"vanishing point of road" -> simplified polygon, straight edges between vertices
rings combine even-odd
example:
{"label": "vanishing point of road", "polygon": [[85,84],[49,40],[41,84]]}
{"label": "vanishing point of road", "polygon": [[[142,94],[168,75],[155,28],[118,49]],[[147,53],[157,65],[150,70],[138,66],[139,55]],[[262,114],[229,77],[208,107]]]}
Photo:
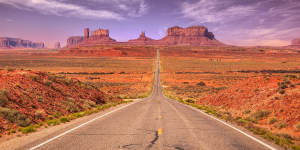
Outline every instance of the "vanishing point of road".
{"label": "vanishing point of road", "polygon": [[157,52],[157,59],[154,84],[152,94],[147,98],[130,103],[103,114],[99,115],[92,119],[70,129],[63,131],[45,139],[41,139],[21,148],[22,149],[61,150],[116,150],[123,149],[142,150],[146,149],[161,150],[260,150],[275,149],[279,148],[253,135],[248,132],[233,126],[223,121],[219,120],[191,107],[165,97],[162,92],[162,87],[160,83],[159,52]]}

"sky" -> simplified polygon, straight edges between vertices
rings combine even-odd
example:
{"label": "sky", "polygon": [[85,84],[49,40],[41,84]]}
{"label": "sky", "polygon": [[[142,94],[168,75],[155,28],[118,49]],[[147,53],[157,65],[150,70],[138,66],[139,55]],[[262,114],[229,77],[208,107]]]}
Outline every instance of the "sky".
{"label": "sky", "polygon": [[100,28],[109,29],[111,37],[119,41],[125,41],[139,37],[140,32],[145,31],[147,36],[155,39],[159,39],[165,36],[168,27],[177,26],[187,27],[194,25],[206,26],[209,30],[215,34],[216,39],[226,44],[245,46],[282,46],[289,45],[292,39],[300,38],[300,0],[0,0],[0,37],[13,37],[36,41],[43,41],[49,48],[54,47],[54,42],[61,42],[64,46],[68,37],[72,36],[83,35],[83,29],[89,27],[92,31]]}

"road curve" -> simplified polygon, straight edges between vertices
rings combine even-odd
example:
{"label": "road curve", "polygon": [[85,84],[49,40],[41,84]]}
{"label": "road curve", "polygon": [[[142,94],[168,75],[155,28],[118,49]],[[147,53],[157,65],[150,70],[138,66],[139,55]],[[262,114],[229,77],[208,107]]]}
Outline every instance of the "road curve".
{"label": "road curve", "polygon": [[21,148],[22,149],[58,150],[109,150],[128,149],[141,150],[145,149],[162,150],[250,150],[259,150],[276,149],[277,147],[269,143],[254,141],[260,139],[254,137],[250,138],[244,134],[229,126],[190,107],[164,97],[162,93],[162,88],[159,81],[159,53],[157,56],[157,67],[155,75],[154,87],[151,95],[147,98],[130,105],[126,105],[106,114],[100,116],[89,122],[58,134],[50,138],[43,141],[37,141]]}

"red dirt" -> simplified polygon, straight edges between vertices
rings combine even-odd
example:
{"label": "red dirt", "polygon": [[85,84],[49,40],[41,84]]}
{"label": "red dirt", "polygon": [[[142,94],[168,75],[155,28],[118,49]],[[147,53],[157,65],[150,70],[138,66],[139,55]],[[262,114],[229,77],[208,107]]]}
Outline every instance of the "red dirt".
{"label": "red dirt", "polygon": [[[292,84],[296,86],[285,89],[285,95],[280,94],[278,88],[278,82],[282,82],[283,78],[275,76],[271,76],[267,79],[264,77],[254,77],[242,80],[235,83],[229,88],[212,95],[207,96],[200,99],[197,103],[202,104],[216,106],[221,106],[225,107],[226,111],[235,112],[231,114],[235,117],[248,117],[244,112],[249,109],[252,112],[256,112],[260,110],[265,111],[269,111],[270,115],[265,119],[260,121],[260,125],[262,125],[267,128],[277,131],[276,130],[273,125],[269,125],[269,119],[273,117],[277,118],[279,122],[286,123],[287,125],[287,129],[291,135],[293,135],[296,137],[300,136],[300,134],[295,127],[296,124],[299,123],[300,117],[300,85],[296,85],[300,83],[300,80],[292,80]],[[281,130],[277,130],[279,132]]]}
{"label": "red dirt", "polygon": [[[110,101],[120,101],[120,99],[111,97],[105,94],[97,88],[92,85],[87,84],[75,79],[69,79],[60,76],[56,76],[52,74],[41,72],[19,70],[13,71],[0,70],[0,89],[3,96],[5,90],[7,101],[0,98],[2,105],[0,109],[7,108],[18,111],[31,121],[29,123],[37,123],[46,119],[50,116],[56,115],[60,116],[88,109],[93,105],[99,104],[103,104]],[[4,132],[17,127],[16,123],[11,122],[0,115],[0,131]]]}
{"label": "red dirt", "polygon": [[72,48],[61,50],[58,54],[58,55],[62,55],[67,56],[65,55],[74,56],[101,56],[120,57],[153,57],[155,56],[155,52],[153,48],[137,47],[120,47],[104,48],[100,46],[99,47],[95,46],[91,47],[84,47]]}

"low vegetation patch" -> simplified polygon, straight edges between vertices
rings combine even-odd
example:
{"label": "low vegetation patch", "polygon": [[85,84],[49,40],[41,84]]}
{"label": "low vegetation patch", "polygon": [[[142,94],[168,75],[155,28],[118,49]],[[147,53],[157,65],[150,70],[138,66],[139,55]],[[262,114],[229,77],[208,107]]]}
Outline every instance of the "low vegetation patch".
{"label": "low vegetation patch", "polygon": [[28,126],[31,122],[30,119],[29,119],[24,115],[20,112],[19,111],[7,108],[0,107],[0,116],[7,120],[9,120],[9,121],[18,125],[22,127]]}
{"label": "low vegetation patch", "polygon": [[252,118],[256,121],[258,121],[266,118],[266,116],[267,118],[270,113],[268,110],[264,111],[262,110],[260,110],[251,115]]}
{"label": "low vegetation patch", "polygon": [[0,90],[0,106],[4,107],[4,105],[5,107],[8,102],[8,95],[7,97],[8,92],[5,90]]}

